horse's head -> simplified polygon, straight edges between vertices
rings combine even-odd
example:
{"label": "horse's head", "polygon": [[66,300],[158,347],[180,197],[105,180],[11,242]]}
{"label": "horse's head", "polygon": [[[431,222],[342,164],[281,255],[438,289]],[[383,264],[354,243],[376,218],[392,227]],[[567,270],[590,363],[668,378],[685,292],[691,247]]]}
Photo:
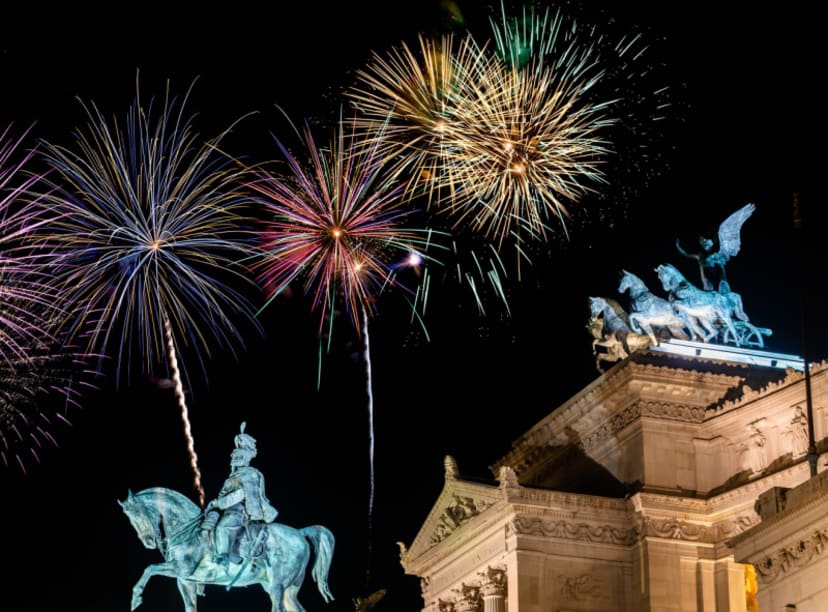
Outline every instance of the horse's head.
{"label": "horse's head", "polygon": [[674,289],[684,280],[683,277],[677,269],[670,264],[661,264],[655,269],[665,291],[670,291]]}
{"label": "horse's head", "polygon": [[146,507],[141,498],[129,491],[126,500],[118,502],[131,523],[143,545],[149,549],[159,548],[157,540],[155,524],[152,514]]}
{"label": "horse's head", "polygon": [[590,314],[594,318],[602,313],[606,305],[605,299],[598,297],[589,297],[588,300],[589,300]]}
{"label": "horse's head", "polygon": [[634,288],[641,286],[642,284],[639,278],[633,274],[625,270],[622,270],[622,274],[617,291],[620,293],[623,293]]}

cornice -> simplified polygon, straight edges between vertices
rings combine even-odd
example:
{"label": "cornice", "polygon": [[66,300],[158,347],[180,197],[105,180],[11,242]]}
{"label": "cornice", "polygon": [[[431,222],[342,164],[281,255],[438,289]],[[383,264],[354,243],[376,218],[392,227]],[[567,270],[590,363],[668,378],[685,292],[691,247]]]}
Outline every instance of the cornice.
{"label": "cornice", "polygon": [[525,487],[521,487],[514,489],[507,489],[504,497],[505,501],[521,511],[526,511],[529,506],[534,507],[550,508],[570,512],[579,512],[595,510],[615,512],[628,512],[629,508],[628,502],[624,500],[604,497],[554,491]]}
{"label": "cornice", "polygon": [[[749,537],[756,541],[766,533],[777,533],[799,516],[812,511],[817,508],[823,508],[828,499],[828,471],[823,471],[815,477],[805,481],[796,487],[788,490],[785,499],[786,504],[784,509],[765,519],[750,533],[733,539],[732,544],[736,545]],[[769,486],[763,489],[768,490]]]}
{"label": "cornice", "polygon": [[[571,442],[565,432],[578,428],[583,438],[582,446],[588,450],[598,444],[607,436],[612,435],[640,416],[644,416],[693,423],[702,423],[706,417],[706,409],[721,398],[745,377],[739,375],[707,371],[691,367],[695,361],[704,362],[709,360],[681,359],[682,368],[672,363],[659,364],[648,362],[640,362],[630,358],[612,368],[537,423],[529,430],[512,443],[512,449],[489,468],[495,475],[503,465],[512,466],[519,473],[524,472],[547,454],[543,448],[549,446],[563,446]],[[728,367],[744,369],[748,366],[727,362]],[[663,359],[663,355],[648,352],[650,359]],[[583,427],[573,427],[581,422]],[[600,406],[600,415],[595,410]]]}

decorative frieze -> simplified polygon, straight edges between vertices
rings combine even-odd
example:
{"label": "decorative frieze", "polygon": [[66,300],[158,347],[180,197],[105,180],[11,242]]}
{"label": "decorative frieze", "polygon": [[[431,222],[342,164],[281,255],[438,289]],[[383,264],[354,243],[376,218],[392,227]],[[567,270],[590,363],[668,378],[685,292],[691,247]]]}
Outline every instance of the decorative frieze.
{"label": "decorative frieze", "polygon": [[519,516],[507,525],[507,534],[553,537],[582,541],[629,545],[645,536],[711,543],[718,543],[743,531],[758,523],[758,517],[751,515],[728,518],[713,525],[708,525],[670,518],[654,518],[640,515],[637,520],[631,521],[631,527],[622,527],[571,522],[566,520],[545,519],[541,517]]}
{"label": "decorative frieze", "polygon": [[588,542],[630,545],[638,539],[639,531],[638,527],[620,527],[605,525],[596,525],[585,523],[575,523],[564,520],[548,520],[538,517],[522,517],[516,518],[507,525],[507,535],[524,535],[561,538]]}
{"label": "decorative frieze", "polygon": [[813,532],[809,537],[790,546],[783,547],[758,562],[750,561],[756,569],[760,583],[769,584],[781,578],[785,574],[799,569],[807,565],[816,557],[823,555],[828,538],[828,528]]}
{"label": "decorative frieze", "polygon": [[642,531],[644,536],[674,539],[716,544],[745,530],[759,522],[759,518],[751,514],[727,519],[711,525],[690,522],[673,518],[656,519],[644,516],[642,524]]}
{"label": "decorative frieze", "polygon": [[654,417],[664,419],[680,421],[692,423],[700,423],[704,421],[706,411],[704,407],[693,405],[668,402],[645,401],[641,403],[641,416]]}
{"label": "decorative frieze", "polygon": [[641,416],[641,409],[639,403],[634,403],[618,413],[612,416],[610,420],[588,434],[583,438],[582,445],[585,450],[589,451],[598,446],[611,436],[613,436],[628,425]]}
{"label": "decorative frieze", "polygon": [[698,424],[702,423],[705,417],[705,408],[700,406],[653,401],[638,401],[628,406],[611,417],[608,421],[595,430],[586,435],[583,439],[582,446],[587,452],[599,446],[607,439],[614,436],[634,421],[643,416]]}

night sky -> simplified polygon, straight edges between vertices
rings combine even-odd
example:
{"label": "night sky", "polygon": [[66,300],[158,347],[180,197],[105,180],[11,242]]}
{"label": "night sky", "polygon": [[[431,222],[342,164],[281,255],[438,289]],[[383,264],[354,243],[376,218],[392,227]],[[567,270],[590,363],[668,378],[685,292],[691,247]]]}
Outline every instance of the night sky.
{"label": "night sky", "polygon": [[[353,610],[352,598],[385,587],[389,592],[376,610],[414,612],[421,609],[418,578],[402,574],[397,541],[411,544],[443,486],[443,457],[453,454],[464,477],[493,480],[488,467],[509,450],[511,441],[597,376],[586,327],[590,294],[624,300],[615,290],[621,269],[630,270],[657,292],[656,265],[673,262],[695,281],[695,268],[674,249],[676,237],[686,246],[749,201],[758,208],[742,229],[742,251],[727,265],[729,279],[755,325],[772,329],[767,350],[825,359],[828,333],[820,314],[824,309],[823,197],[815,190],[824,131],[817,111],[816,10],[787,4],[765,9],[756,3],[638,3],[625,13],[612,2],[585,2],[574,9],[589,17],[633,24],[651,39],[672,91],[677,109],[658,148],[657,172],[627,185],[608,185],[601,206],[618,208],[613,215],[584,215],[567,240],[548,245],[508,287],[510,313],[492,305],[482,316],[462,286],[433,286],[424,332],[409,322],[405,309],[389,300],[369,323],[371,391],[362,345],[344,316],[337,322],[317,387],[318,319],[299,289],[273,303],[262,315],[265,337],[250,335],[239,362],[218,354],[209,365],[208,380],[197,380],[188,391],[190,418],[205,492],[212,499],[228,472],[233,440],[242,420],[260,448],[253,462],[265,475],[267,494],[285,525],[327,525],[338,539],[329,581],[336,601],[326,606],[308,575],[300,600],[309,611]],[[199,114],[196,124],[207,138],[249,112],[228,144],[236,154],[258,160],[279,154],[271,136],[287,129],[280,107],[296,122],[309,117],[321,124],[338,112],[338,92],[370,55],[417,35],[458,29],[457,13],[485,39],[489,9],[471,2],[449,6],[429,0],[409,3],[256,4],[248,2],[181,7],[115,3],[105,9],[73,3],[0,12],[0,125],[33,126],[30,138],[72,144],[71,131],[86,121],[78,99],[94,102],[106,116],[123,117],[135,96],[136,74],[143,94],[162,95],[166,81],[180,95],[196,80],[187,108]],[[0,469],[5,562],[0,599],[25,610],[128,611],[132,589],[146,565],[162,560],[158,552],[144,549],[117,503],[130,491],[161,485],[195,497],[180,413],[171,389],[154,379],[140,377],[118,387],[105,379],[69,415],[72,425],[53,429],[60,448],[43,450],[24,476],[16,466]],[[212,585],[198,602],[200,612],[228,609],[269,610],[267,595],[257,587],[230,590]],[[184,610],[173,579],[154,577],[145,591],[142,612]],[[804,216],[803,231],[793,232],[793,193],[798,193]],[[375,498],[369,514],[372,466]]]}

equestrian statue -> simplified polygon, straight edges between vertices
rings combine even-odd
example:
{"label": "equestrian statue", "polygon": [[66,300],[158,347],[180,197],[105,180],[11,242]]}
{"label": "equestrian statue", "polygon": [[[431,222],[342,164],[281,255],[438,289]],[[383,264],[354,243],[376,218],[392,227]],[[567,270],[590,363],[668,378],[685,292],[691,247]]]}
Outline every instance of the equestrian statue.
{"label": "equestrian statue", "polygon": [[277,512],[264,495],[264,480],[260,471],[248,464],[256,454],[256,441],[246,432],[243,422],[231,456],[231,472],[216,499],[209,503],[204,512],[186,496],[171,489],[157,487],[131,493],[119,503],[144,546],[149,549],[159,549],[164,562],[149,565],[133,588],[131,610],[135,610],[142,602],[142,595],[148,581],[154,574],[175,578],[187,612],[197,612],[197,596],[204,595],[204,585],[221,585],[227,588],[259,585],[269,594],[272,612],[306,612],[298,597],[312,555],[314,559],[311,574],[324,601],[328,603],[334,599],[327,582],[335,543],[334,535],[325,526],[315,525],[297,529],[275,522]]}

